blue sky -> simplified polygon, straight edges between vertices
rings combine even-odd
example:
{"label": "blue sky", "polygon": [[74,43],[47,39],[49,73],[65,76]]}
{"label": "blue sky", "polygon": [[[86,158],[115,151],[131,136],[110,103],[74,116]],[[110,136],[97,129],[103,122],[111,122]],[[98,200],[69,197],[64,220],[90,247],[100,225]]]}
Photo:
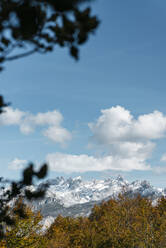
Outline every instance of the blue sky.
{"label": "blue sky", "polygon": [[0,78],[1,92],[7,101],[12,103],[6,116],[0,117],[0,132],[1,138],[0,163],[1,174],[6,177],[13,178],[19,178],[20,167],[24,167],[28,160],[39,164],[46,160],[50,162],[51,166],[49,176],[54,177],[59,175],[70,176],[76,176],[81,174],[84,178],[103,178],[120,174],[130,181],[138,179],[146,179],[156,186],[166,187],[166,144],[166,58],[166,34],[165,30],[166,22],[166,2],[162,0],[124,0],[109,1],[97,0],[92,5],[93,13],[98,15],[101,22],[100,26],[95,35],[90,37],[89,41],[81,47],[80,62],[75,62],[68,54],[68,50],[58,48],[50,55],[36,55],[20,60],[6,64],[5,71],[1,73]]}

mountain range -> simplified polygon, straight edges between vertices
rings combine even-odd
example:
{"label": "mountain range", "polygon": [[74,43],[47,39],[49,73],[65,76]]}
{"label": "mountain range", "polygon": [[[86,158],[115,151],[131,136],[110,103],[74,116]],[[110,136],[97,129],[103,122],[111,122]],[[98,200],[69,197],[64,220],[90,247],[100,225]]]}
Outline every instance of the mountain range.
{"label": "mountain range", "polygon": [[32,205],[35,210],[40,210],[44,218],[43,222],[44,226],[49,226],[58,215],[77,217],[78,216],[87,216],[90,214],[91,210],[95,204],[99,204],[103,201],[105,201],[113,197],[117,197],[119,193],[124,193],[131,197],[135,195],[140,194],[141,196],[150,198],[155,204],[159,198],[166,195],[166,188],[164,189],[154,187],[148,182],[146,180],[142,181],[137,180],[130,183],[123,178],[122,176],[118,176],[116,179],[110,178],[103,180],[99,180],[85,181],[80,177],[64,179],[63,177],[58,177],[54,179],[48,180],[46,182],[49,186],[46,195],[44,199],[32,202]]}

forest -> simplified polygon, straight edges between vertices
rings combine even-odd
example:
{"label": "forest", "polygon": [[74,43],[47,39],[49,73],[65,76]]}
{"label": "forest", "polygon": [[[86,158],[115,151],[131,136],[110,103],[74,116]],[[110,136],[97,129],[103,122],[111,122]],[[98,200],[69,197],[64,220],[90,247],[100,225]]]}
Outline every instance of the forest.
{"label": "forest", "polygon": [[[106,202],[103,202],[99,205],[95,205],[88,217],[79,217],[75,218],[58,216],[50,227],[44,232],[42,230],[42,226],[40,223],[42,219],[42,216],[40,212],[35,212],[28,206],[24,205],[26,218],[14,217],[16,218],[15,225],[7,228],[5,238],[1,241],[0,246],[2,248],[19,248],[23,247],[40,248],[44,247],[53,248],[132,248],[149,248],[166,247],[166,198],[161,197],[155,205],[150,199],[141,197],[140,195],[130,198],[124,194],[120,194],[117,199],[113,198]],[[15,204],[14,208],[15,216],[17,216],[17,210],[22,202],[20,198]]]}

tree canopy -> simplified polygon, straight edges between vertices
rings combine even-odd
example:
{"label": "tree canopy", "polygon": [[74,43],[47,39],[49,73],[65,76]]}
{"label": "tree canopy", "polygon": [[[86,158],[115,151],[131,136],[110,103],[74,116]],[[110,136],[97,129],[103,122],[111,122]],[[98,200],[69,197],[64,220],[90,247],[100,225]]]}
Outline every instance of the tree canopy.
{"label": "tree canopy", "polygon": [[33,191],[25,186],[28,186],[33,185],[33,178],[36,177],[39,179],[41,179],[45,177],[47,173],[47,168],[48,170],[47,164],[42,165],[40,169],[40,170],[36,172],[32,163],[25,169],[24,169],[22,178],[19,182],[14,181],[10,182],[10,187],[6,189],[3,185],[0,188],[1,193],[0,198],[0,239],[4,238],[5,237],[8,226],[15,226],[18,215],[21,218],[27,218],[26,212],[24,211],[25,207],[24,208],[24,203],[22,202],[21,201],[17,208],[18,209],[14,209],[11,203],[16,201],[19,196],[23,196],[25,200],[26,199],[28,200],[37,199],[43,197],[45,193],[47,188],[47,184],[42,184],[34,191]]}
{"label": "tree canopy", "polygon": [[20,248],[25,247],[38,248],[36,247],[45,248],[46,246],[46,241],[44,236],[42,232],[42,224],[41,226],[42,215],[38,212],[33,212],[31,208],[27,206],[24,205],[21,198],[19,199],[18,199],[13,207],[13,209],[16,213],[19,211],[20,207],[23,208],[24,206],[24,213],[26,214],[26,218],[22,218],[17,214],[15,218],[15,225],[6,227],[6,234],[5,239],[1,240],[0,243],[0,247],[4,247],[13,248],[15,247]]}
{"label": "tree canopy", "polygon": [[[6,237],[0,241],[0,247],[14,247],[53,248],[153,248],[166,247],[166,237],[165,233],[166,225],[166,198],[160,198],[155,204],[149,199],[141,197],[140,195],[130,198],[124,194],[115,199],[114,197],[108,201],[95,206],[88,217],[79,217],[75,218],[58,216],[50,227],[44,232],[42,232],[40,220],[43,218],[39,212],[34,213],[32,209],[26,206],[24,211],[27,215],[27,219],[16,217],[15,225],[7,229]],[[20,207],[20,201],[13,207],[17,211]]]}
{"label": "tree canopy", "polygon": [[38,52],[44,54],[53,51],[54,47],[57,45],[68,48],[72,57],[78,59],[79,46],[86,42],[90,33],[94,32],[100,22],[97,17],[92,15],[90,6],[86,6],[92,0],[0,0],[0,56],[1,70],[3,62],[9,61],[33,54]]}
{"label": "tree canopy", "polygon": [[166,248],[166,237],[165,233],[166,225],[166,199],[164,198],[159,199],[158,203],[154,206],[151,200],[138,196],[131,198],[121,194],[118,199],[111,199],[107,202],[104,202],[100,205],[94,207],[89,217],[83,217],[75,218],[58,216],[47,232],[49,243],[46,247],[53,248],[109,248],[157,248],[159,247]]}

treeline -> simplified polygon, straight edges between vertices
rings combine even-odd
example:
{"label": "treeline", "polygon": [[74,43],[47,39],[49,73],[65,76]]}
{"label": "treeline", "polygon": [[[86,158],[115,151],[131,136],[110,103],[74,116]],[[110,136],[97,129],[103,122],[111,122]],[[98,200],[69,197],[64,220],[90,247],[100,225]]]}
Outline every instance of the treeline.
{"label": "treeline", "polygon": [[[42,217],[40,213],[35,213],[28,207],[26,207],[26,213],[27,217],[20,219],[20,217],[16,218],[16,222],[14,227],[6,230],[6,239],[0,242],[0,247],[15,248],[31,247],[32,248],[162,248],[166,247],[166,198],[161,198],[156,205],[153,205],[151,200],[138,196],[133,198],[129,198],[124,195],[119,195],[119,199],[112,199],[99,205],[94,207],[89,217],[83,217],[75,218],[58,216],[45,234],[41,233],[42,226],[40,224]],[[18,206],[16,205],[16,211]]]}

